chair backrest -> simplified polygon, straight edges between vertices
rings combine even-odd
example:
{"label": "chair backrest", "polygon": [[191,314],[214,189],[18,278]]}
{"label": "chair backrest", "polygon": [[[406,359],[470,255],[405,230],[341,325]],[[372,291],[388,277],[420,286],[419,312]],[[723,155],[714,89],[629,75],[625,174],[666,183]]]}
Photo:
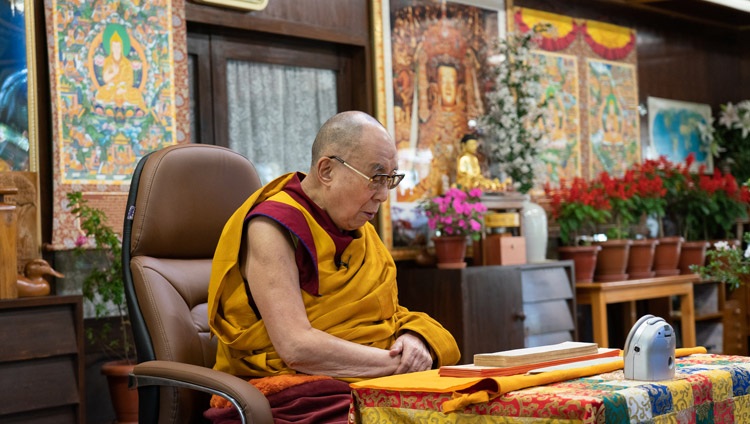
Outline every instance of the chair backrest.
{"label": "chair backrest", "polygon": [[[215,362],[216,340],[210,338],[207,317],[207,297],[212,257],[224,225],[231,215],[261,184],[254,167],[246,158],[226,148],[211,145],[189,144],[171,146],[145,156],[137,165],[130,188],[123,234],[123,265],[128,305],[139,362],[158,359],[211,367]],[[207,394],[184,389],[165,388],[139,391],[140,422],[179,423],[193,422],[208,407]]]}

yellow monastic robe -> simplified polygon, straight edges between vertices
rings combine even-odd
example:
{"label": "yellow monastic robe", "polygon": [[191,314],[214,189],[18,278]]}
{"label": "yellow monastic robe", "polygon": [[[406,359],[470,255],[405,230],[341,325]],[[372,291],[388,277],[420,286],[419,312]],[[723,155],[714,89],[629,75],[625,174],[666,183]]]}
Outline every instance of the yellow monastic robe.
{"label": "yellow monastic robe", "polygon": [[214,257],[209,293],[208,306],[209,324],[212,332],[218,339],[217,359],[214,368],[237,376],[256,377],[296,372],[283,362],[272,345],[263,322],[256,317],[239,269],[239,254],[245,218],[253,206],[265,201],[276,202],[293,207],[300,213],[313,236],[314,246],[307,247],[317,264],[318,278],[317,294],[300,289],[310,323],[313,327],[345,340],[382,349],[389,349],[397,337],[406,331],[412,331],[422,336],[429,346],[438,366],[457,363],[460,356],[455,340],[439,323],[423,313],[409,311],[398,304],[395,263],[372,225],[368,223],[358,230],[357,234],[340,256],[346,263],[344,267],[336,260],[334,241],[306,208],[282,189],[294,178],[295,174],[288,174],[273,181],[256,192],[234,213],[225,226]]}

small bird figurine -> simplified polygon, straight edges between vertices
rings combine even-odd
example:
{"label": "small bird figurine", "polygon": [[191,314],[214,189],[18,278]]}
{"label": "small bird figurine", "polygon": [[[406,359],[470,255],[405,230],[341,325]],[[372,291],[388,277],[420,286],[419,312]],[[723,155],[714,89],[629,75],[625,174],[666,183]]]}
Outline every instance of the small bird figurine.
{"label": "small bird figurine", "polygon": [[44,259],[34,259],[26,263],[23,275],[18,275],[17,282],[18,297],[26,297],[45,296],[50,293],[50,284],[43,276],[50,275],[61,278],[65,275],[56,271]]}

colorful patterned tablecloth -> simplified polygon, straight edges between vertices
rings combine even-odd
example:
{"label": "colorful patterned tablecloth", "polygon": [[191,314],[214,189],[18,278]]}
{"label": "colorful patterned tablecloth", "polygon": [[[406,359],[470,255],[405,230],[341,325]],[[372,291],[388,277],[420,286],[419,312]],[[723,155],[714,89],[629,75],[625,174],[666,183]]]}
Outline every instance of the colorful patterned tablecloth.
{"label": "colorful patterned tablecloth", "polygon": [[353,388],[352,420],[361,423],[507,423],[511,424],[548,423],[564,424],[571,423],[605,423],[609,424],[640,423],[695,423],[750,424],[750,357],[696,354],[676,359],[676,374],[673,380],[657,382],[626,381],[622,370],[509,392],[488,400],[481,386],[475,386],[476,402],[451,413],[441,413],[441,405],[454,398],[453,393],[377,389],[379,388]]}

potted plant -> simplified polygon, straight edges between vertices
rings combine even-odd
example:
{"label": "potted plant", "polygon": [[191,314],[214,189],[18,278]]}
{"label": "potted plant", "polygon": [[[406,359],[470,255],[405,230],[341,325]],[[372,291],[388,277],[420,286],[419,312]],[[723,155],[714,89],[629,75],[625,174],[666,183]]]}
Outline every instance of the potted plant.
{"label": "potted plant", "polygon": [[119,325],[116,332],[109,323],[103,323],[98,331],[91,326],[86,327],[86,336],[90,343],[101,346],[107,354],[115,359],[102,365],[102,373],[107,376],[110,387],[110,394],[119,422],[137,422],[137,391],[128,389],[128,375],[135,363],[135,355],[124,289],[121,254],[122,244],[120,237],[108,223],[104,211],[90,206],[80,191],[67,193],[68,204],[70,211],[78,220],[83,233],[76,241],[75,254],[81,257],[96,254],[100,260],[82,281],[82,292],[84,299],[93,305],[95,317],[99,319],[114,313]]}
{"label": "potted plant", "polygon": [[[637,221],[641,221],[645,218],[652,218],[660,222],[665,213],[666,203],[665,197],[667,192],[659,168],[662,159],[658,160],[647,160],[641,163],[633,165],[626,174],[630,173],[635,186],[635,192],[631,200],[631,204],[634,217]],[[637,234],[631,245],[627,271],[630,279],[649,278],[654,276],[653,265],[657,246],[661,243],[657,238],[649,237],[639,237],[643,234]]]}
{"label": "potted plant", "polygon": [[560,238],[563,245],[558,248],[560,259],[573,259],[575,263],[576,282],[593,282],[593,275],[596,265],[597,255],[602,246],[592,246],[589,239],[582,236],[581,232],[593,233],[596,224],[604,223],[610,216],[610,205],[601,187],[591,184],[582,178],[576,176],[569,185],[563,178],[558,187],[554,188],[548,183],[544,186],[545,192],[550,200],[550,220],[559,226]]}
{"label": "potted plant", "polygon": [[438,261],[437,268],[462,268],[467,265],[464,261],[467,237],[477,241],[481,239],[483,228],[482,224],[484,213],[488,209],[480,200],[482,193],[480,189],[473,189],[467,192],[457,188],[451,188],[443,195],[427,199],[421,203],[420,208],[428,219],[428,225],[430,229],[435,231],[435,237],[432,238]]}
{"label": "potted plant", "polygon": [[702,278],[706,279],[719,281],[728,284],[731,289],[737,289],[743,284],[747,283],[750,278],[750,233],[745,233],[744,240],[748,245],[744,251],[738,246],[725,241],[721,241],[714,243],[714,249],[709,250],[706,254],[706,265],[695,265],[691,266],[691,271],[699,274]]}
{"label": "potted plant", "polygon": [[738,185],[735,178],[730,174],[723,174],[717,167],[711,175],[705,174],[705,167],[701,166],[696,174],[687,171],[694,160],[691,154],[686,161],[684,175],[684,185],[672,207],[683,236],[687,241],[684,243],[680,259],[680,269],[682,273],[691,273],[690,264],[702,265],[705,259],[706,250],[709,245],[708,240],[731,238],[731,231],[739,218],[747,217],[747,207],[750,196],[747,187]]}
{"label": "potted plant", "polygon": [[626,273],[632,241],[629,237],[632,227],[638,220],[636,213],[634,199],[637,187],[635,183],[633,171],[627,170],[622,178],[611,177],[608,172],[601,172],[594,183],[600,187],[610,205],[611,211],[608,221],[610,225],[606,232],[607,240],[595,242],[603,248],[599,253],[595,273],[597,281],[620,281],[628,279],[628,274]]}

